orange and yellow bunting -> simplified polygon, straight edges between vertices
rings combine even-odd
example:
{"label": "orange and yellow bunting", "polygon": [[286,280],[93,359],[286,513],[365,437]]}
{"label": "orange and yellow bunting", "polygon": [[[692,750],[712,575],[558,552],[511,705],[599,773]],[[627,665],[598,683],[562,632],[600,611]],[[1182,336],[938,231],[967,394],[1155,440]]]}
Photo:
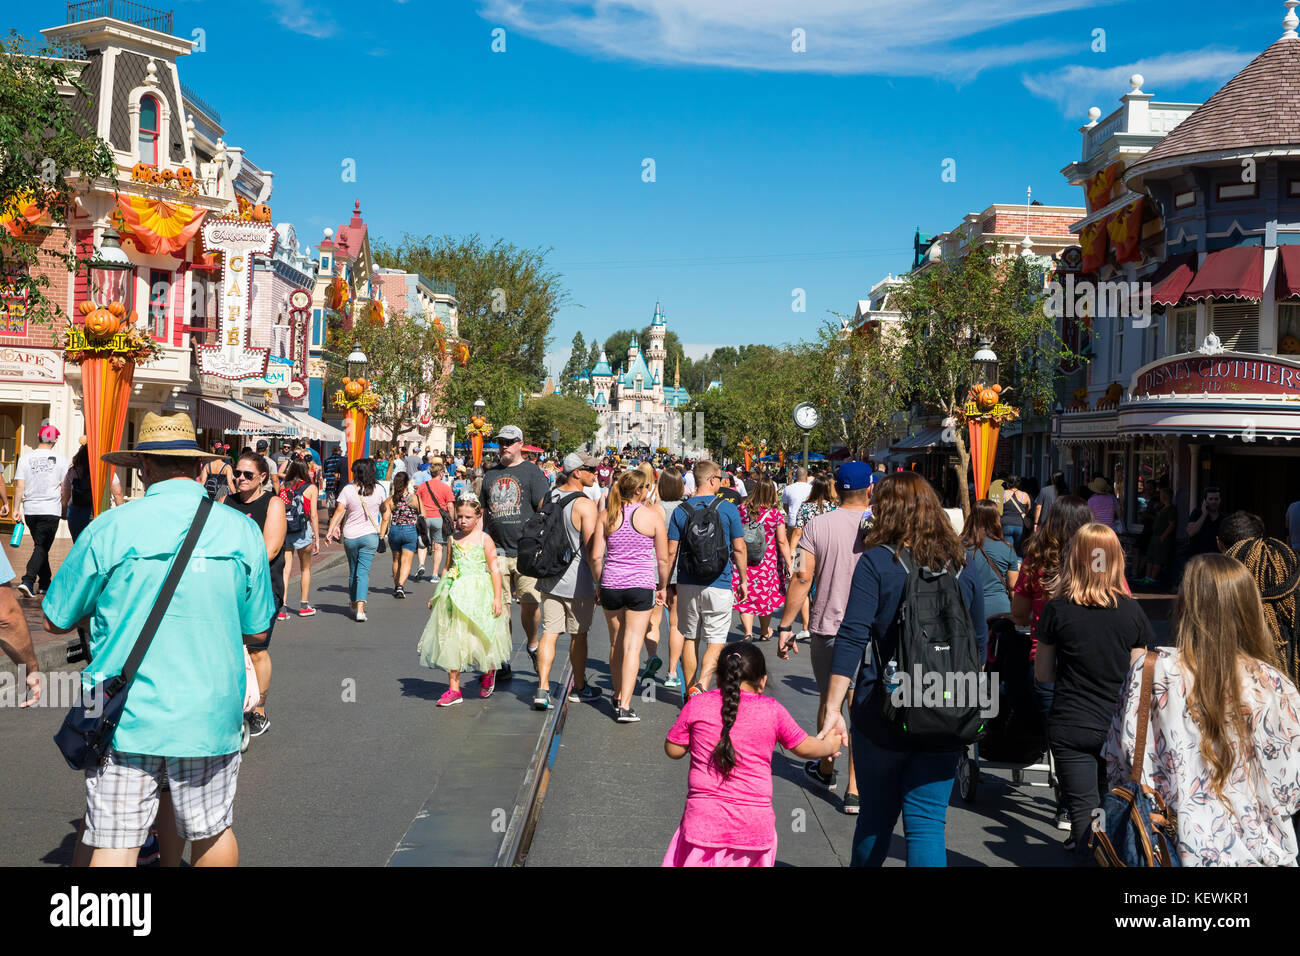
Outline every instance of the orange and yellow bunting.
{"label": "orange and yellow bunting", "polygon": [[137,196],[119,196],[117,212],[130,237],[140,251],[149,255],[174,254],[183,249],[198,231],[206,214],[206,210],[200,210],[191,205],[157,198]]}

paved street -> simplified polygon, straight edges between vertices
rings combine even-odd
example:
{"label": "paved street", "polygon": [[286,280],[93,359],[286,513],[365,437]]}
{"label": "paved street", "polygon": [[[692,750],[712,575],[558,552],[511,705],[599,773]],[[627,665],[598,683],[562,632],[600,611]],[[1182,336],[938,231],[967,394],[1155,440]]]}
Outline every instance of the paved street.
{"label": "paved street", "polygon": [[[466,703],[440,712],[433,703],[446,687],[445,675],[418,666],[415,651],[432,585],[416,584],[405,602],[392,599],[386,556],[378,556],[369,606],[370,621],[360,625],[347,618],[346,568],[336,568],[317,578],[313,599],[321,613],[310,619],[293,618],[277,626],[272,645],[274,672],[269,711],[273,725],[264,736],[254,739],[241,768],[235,818],[243,865],[385,865],[426,803],[435,809],[437,845],[416,854],[422,864],[491,864],[502,835],[492,825],[510,811],[544,716],[527,709],[532,690],[528,658],[518,650],[515,663],[523,679],[503,685],[489,702],[477,699],[477,684],[468,682]],[[69,863],[82,801],[80,776],[67,768],[51,740],[63,710],[0,710],[0,762],[6,769],[0,784],[0,866]],[[355,681],[355,703],[344,702],[344,681]],[[516,645],[523,643],[516,618]]]}
{"label": "paved street", "polygon": [[[236,829],[244,865],[492,865],[546,716],[529,709],[533,678],[515,608],[516,681],[504,683],[487,703],[477,699],[477,683],[468,680],[465,703],[439,711],[432,704],[445,688],[445,675],[417,666],[415,650],[432,585],[416,584],[406,602],[392,599],[387,557],[377,559],[367,623],[359,626],[347,616],[346,568],[338,565],[315,578],[314,600],[321,614],[279,624],[273,642],[272,727],[245,755],[236,807]],[[607,693],[596,705],[571,704],[527,862],[527,866],[658,865],[683,809],[687,764],[666,758],[661,741],[680,709],[680,695],[655,684],[653,700],[638,700],[639,725],[617,725],[610,710],[607,630],[599,611],[591,640],[593,681]],[[79,776],[65,767],[51,740],[63,710],[0,710],[0,751],[7,771],[0,785],[0,866],[69,863],[75,826],[82,808]],[[1010,786],[1009,771],[986,771],[977,801],[967,806],[955,794],[949,811],[948,854],[952,865],[1055,865],[1063,862],[1060,833],[1052,828],[1049,790]],[[804,785],[800,760],[779,750],[773,759],[774,801],[779,831],[779,864],[808,866],[847,865],[854,820],[840,812],[844,775],[834,797]],[[776,658],[774,642],[760,645],[768,657],[770,691],[806,730],[814,730],[816,698],[807,649],[787,663]],[[567,658],[567,639],[561,638],[552,680],[558,682]],[[901,865],[904,850],[900,823],[888,865]]]}
{"label": "paved street", "polygon": [[[609,695],[594,705],[570,704],[560,748],[527,861],[528,866],[658,866],[680,818],[685,800],[688,757],[676,762],[664,755],[663,740],[681,708],[681,695],[656,684],[656,700],[640,700],[634,707],[642,718],[639,724],[619,725],[613,721]],[[1065,835],[1052,827],[1053,802],[1047,788],[1010,787],[1010,771],[986,771],[974,805],[964,804],[955,792],[949,810],[947,833],[949,864],[976,866],[1006,865],[1049,866],[1066,863],[1060,844]],[[839,866],[848,865],[855,819],[840,811],[846,775],[841,771],[835,797],[805,785],[801,760],[778,748],[773,760],[774,806],[778,830],[778,865]],[[806,645],[787,663],[776,658],[774,641],[762,644],[769,667],[768,693],[781,702],[806,731],[815,732],[817,694]],[[902,865],[906,854],[900,821],[887,865]],[[602,663],[592,669],[598,685],[608,691],[607,670]],[[607,645],[602,622],[593,646],[603,658]],[[737,620],[733,627],[733,641],[741,634]]]}

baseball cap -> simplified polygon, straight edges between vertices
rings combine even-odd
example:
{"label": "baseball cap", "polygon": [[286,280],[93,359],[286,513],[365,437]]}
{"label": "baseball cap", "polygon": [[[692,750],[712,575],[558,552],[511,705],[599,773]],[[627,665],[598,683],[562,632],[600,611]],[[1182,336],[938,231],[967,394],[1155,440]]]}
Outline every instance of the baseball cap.
{"label": "baseball cap", "polygon": [[268,440],[262,439],[257,441],[256,446],[256,451],[260,453],[267,451],[269,447]]}
{"label": "baseball cap", "polygon": [[835,479],[836,487],[842,491],[857,490],[869,487],[879,481],[880,477],[867,462],[851,461],[840,466],[835,473]]}
{"label": "baseball cap", "polygon": [[583,453],[572,453],[564,457],[562,464],[562,469],[565,474],[570,474],[582,468],[595,470],[600,464],[600,459],[594,456]]}
{"label": "baseball cap", "polygon": [[53,424],[45,424],[39,430],[38,436],[40,441],[45,442],[56,442],[60,434],[59,430]]}
{"label": "baseball cap", "polygon": [[512,425],[507,425],[500,428],[494,437],[498,439],[504,439],[511,442],[523,440],[523,434],[519,427]]}

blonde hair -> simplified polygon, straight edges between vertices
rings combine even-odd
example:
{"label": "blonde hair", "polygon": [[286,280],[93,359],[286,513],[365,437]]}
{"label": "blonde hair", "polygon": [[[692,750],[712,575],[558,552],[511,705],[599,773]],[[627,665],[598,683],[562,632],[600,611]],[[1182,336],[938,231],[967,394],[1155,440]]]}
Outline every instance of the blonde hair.
{"label": "blonde hair", "polygon": [[1065,598],[1075,605],[1115,608],[1120,597],[1127,596],[1125,585],[1125,561],[1121,543],[1112,528],[1097,522],[1086,523],[1075,533],[1063,562],[1054,596]]}
{"label": "blonde hair", "polygon": [[649,486],[650,481],[640,469],[632,469],[622,473],[616,482],[611,485],[608,496],[605,520],[607,532],[613,532],[620,521],[623,505],[635,501],[643,490]]}
{"label": "blonde hair", "polygon": [[1222,802],[1223,788],[1242,760],[1247,766],[1258,763],[1247,713],[1241,693],[1241,667],[1254,668],[1259,661],[1276,667],[1277,662],[1258,587],[1248,568],[1239,561],[1225,555],[1210,553],[1195,556],[1188,562],[1173,609],[1172,628],[1179,653],[1193,679],[1187,695],[1189,711],[1201,731],[1200,752],[1211,772],[1210,787]]}

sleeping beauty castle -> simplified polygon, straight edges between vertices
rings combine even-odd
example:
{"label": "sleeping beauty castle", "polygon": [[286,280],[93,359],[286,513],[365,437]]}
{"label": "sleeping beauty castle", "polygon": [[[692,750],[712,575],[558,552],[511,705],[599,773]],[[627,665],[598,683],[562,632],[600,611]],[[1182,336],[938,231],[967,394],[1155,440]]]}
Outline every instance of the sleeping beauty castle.
{"label": "sleeping beauty castle", "polygon": [[673,385],[664,385],[667,325],[662,307],[657,302],[644,350],[634,335],[624,359],[615,369],[603,349],[596,366],[579,374],[578,379],[588,389],[587,400],[598,413],[599,427],[593,446],[598,450],[610,448],[625,450],[666,448],[673,453],[697,454],[701,451],[691,439],[694,432],[683,433],[680,410],[690,404],[690,394],[680,385],[679,368],[674,369]]}

